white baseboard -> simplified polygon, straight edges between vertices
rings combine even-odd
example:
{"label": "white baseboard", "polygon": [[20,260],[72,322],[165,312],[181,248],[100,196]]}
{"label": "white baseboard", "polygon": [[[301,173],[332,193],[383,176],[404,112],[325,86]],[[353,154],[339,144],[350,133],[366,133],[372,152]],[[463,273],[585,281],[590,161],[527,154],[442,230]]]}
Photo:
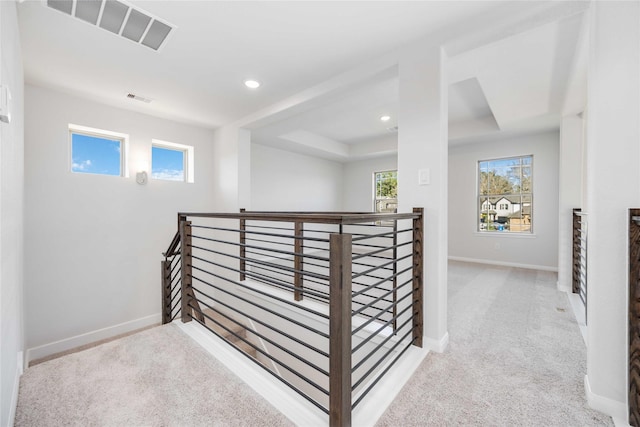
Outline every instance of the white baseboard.
{"label": "white baseboard", "polygon": [[423,344],[426,349],[439,353],[443,353],[446,349],[448,345],[449,341],[449,335],[447,331],[440,339],[435,339],[427,337],[423,337]]}
{"label": "white baseboard", "polygon": [[102,340],[106,339],[155,324],[161,323],[161,313],[151,315],[94,331],[57,341],[32,348],[27,350],[25,363],[27,367],[30,362],[50,355],[66,351]]}
{"label": "white baseboard", "polygon": [[591,389],[587,375],[584,376],[584,384],[587,401],[590,407],[596,410],[611,416],[617,425],[628,425],[627,421],[628,417],[628,408],[626,403],[617,401],[594,393]]}
{"label": "white baseboard", "polygon": [[17,408],[19,389],[20,377],[23,372],[23,353],[21,350],[17,355],[17,364],[13,387],[11,394],[11,400],[8,417],[5,424],[2,424],[9,427],[13,427]]}
{"label": "white baseboard", "polygon": [[481,259],[471,258],[452,256],[448,256],[448,260],[455,261],[493,265],[508,267],[529,269],[545,271],[558,272],[558,267],[545,266],[529,264],[518,263],[506,262],[494,260]]}
{"label": "white baseboard", "polygon": [[405,353],[400,361],[390,369],[380,381],[375,386],[370,393],[355,409],[352,414],[352,425],[357,426],[374,426],[413,375],[429,352],[427,347],[420,348],[412,347]]}
{"label": "white baseboard", "polygon": [[571,292],[567,292],[567,296],[571,306],[585,344],[588,347],[587,337],[588,337],[587,333],[586,316],[585,307],[579,295]]}

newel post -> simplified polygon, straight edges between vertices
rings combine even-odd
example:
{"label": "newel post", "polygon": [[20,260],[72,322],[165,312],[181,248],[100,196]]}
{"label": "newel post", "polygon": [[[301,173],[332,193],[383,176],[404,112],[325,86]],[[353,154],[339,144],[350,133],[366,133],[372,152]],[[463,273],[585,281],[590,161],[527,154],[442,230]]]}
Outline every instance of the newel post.
{"label": "newel post", "polygon": [[638,221],[640,214],[640,209],[629,209],[629,235],[628,239],[629,251],[629,259],[628,263],[629,273],[629,296],[628,301],[629,305],[628,320],[629,347],[628,354],[628,418],[630,426],[640,426],[640,221]]}
{"label": "newel post", "polygon": [[572,293],[579,293],[580,287],[580,248],[581,244],[580,240],[581,226],[581,219],[578,214],[582,210],[578,208],[574,208],[572,218]]}
{"label": "newel post", "polygon": [[424,220],[424,208],[413,208],[413,212],[419,214],[419,217],[413,219],[413,284],[412,288],[413,314],[413,339],[414,345],[421,348],[423,345],[423,257],[423,242]]}
{"label": "newel post", "polygon": [[192,243],[191,234],[192,236],[191,222],[187,221],[186,217],[180,217],[180,224],[181,252],[181,319],[183,323],[190,322],[192,319],[192,314],[191,301],[193,292],[192,289]]}
{"label": "newel post", "polygon": [[[239,221],[239,258],[240,266],[239,264],[240,275],[239,280],[243,282],[246,278],[246,247],[245,249],[246,241],[246,221],[243,217]],[[241,207],[240,212],[242,214],[246,212],[246,209],[242,208]]]}
{"label": "newel post", "polygon": [[352,236],[348,234],[330,234],[330,317],[329,324],[330,332],[329,355],[329,371],[330,375],[329,394],[329,415],[331,427],[351,426],[352,385],[351,378],[351,361],[352,311],[351,307],[352,287],[351,279],[352,275]]}
{"label": "newel post", "polygon": [[294,299],[300,302],[303,298],[303,259],[302,255],[303,251],[303,223],[297,220],[294,224],[294,271]]}
{"label": "newel post", "polygon": [[397,243],[398,245],[398,220],[394,220],[393,225],[393,233],[392,246],[393,244],[392,256],[394,261],[392,266],[393,280],[392,286],[393,292],[392,300],[393,304],[392,312],[393,320],[392,324],[394,333],[395,335],[397,332],[397,316],[398,312],[397,307],[397,276],[398,254]]}
{"label": "newel post", "polygon": [[162,294],[162,324],[171,323],[171,262],[166,257],[165,260],[161,261]]}

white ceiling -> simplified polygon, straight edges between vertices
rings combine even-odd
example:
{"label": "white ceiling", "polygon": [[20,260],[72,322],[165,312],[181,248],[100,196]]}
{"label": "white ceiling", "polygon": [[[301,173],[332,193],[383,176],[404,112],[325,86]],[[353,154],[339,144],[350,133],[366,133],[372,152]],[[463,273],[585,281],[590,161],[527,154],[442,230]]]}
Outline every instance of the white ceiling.
{"label": "white ceiling", "polygon": [[[47,7],[44,0],[20,2],[18,8],[26,83],[54,88],[115,106],[201,126],[213,128],[232,122],[381,56],[417,38],[451,29],[506,8],[505,2],[477,1],[282,2],[166,1],[133,1],[129,3],[176,26],[159,53]],[[456,55],[450,60],[450,137],[461,142],[473,135],[517,128],[530,120],[543,127],[555,126],[562,109],[580,30],[580,15],[510,35]],[[343,161],[391,151],[397,135],[387,129],[397,125],[398,79],[396,70],[386,70],[380,76],[289,118],[252,129],[253,141]],[[264,84],[252,92],[241,85],[245,78],[255,78]],[[131,92],[154,101],[147,104],[125,98]],[[534,2],[510,2],[509,7],[524,10]],[[392,120],[383,124],[378,117],[388,113]],[[363,149],[367,143],[376,149]]]}

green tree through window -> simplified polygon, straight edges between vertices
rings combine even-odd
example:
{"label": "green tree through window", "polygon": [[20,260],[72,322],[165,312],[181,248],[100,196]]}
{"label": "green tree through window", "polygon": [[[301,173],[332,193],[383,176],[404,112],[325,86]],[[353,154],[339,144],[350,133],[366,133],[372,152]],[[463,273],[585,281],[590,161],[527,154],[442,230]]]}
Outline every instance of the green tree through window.
{"label": "green tree through window", "polygon": [[397,171],[374,172],[374,186],[375,190],[374,203],[374,211],[380,213],[388,213],[397,212]]}

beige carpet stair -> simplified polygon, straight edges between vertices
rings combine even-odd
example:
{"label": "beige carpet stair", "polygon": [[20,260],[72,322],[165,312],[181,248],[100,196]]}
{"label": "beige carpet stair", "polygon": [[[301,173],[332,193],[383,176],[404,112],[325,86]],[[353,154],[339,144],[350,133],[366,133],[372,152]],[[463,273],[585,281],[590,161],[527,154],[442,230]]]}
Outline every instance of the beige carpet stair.
{"label": "beige carpet stair", "polygon": [[[210,309],[207,309],[202,312],[206,315],[204,324],[222,336],[226,340],[239,349],[254,358],[257,358],[257,350],[249,344],[241,339],[242,338],[252,341],[247,334],[247,328],[241,324],[235,323],[222,315]],[[215,319],[216,323],[208,318],[206,316]],[[223,325],[224,327],[220,326],[219,324]]]}

